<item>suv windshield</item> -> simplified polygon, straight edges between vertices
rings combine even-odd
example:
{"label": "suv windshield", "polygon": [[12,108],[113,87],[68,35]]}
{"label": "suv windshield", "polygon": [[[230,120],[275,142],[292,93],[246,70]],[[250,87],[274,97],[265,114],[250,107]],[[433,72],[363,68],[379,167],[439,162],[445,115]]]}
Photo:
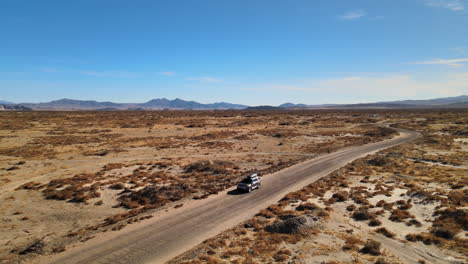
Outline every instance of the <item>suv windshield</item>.
{"label": "suv windshield", "polygon": [[252,179],[248,177],[246,178],[245,178],[240,182],[243,183],[249,184],[252,183]]}

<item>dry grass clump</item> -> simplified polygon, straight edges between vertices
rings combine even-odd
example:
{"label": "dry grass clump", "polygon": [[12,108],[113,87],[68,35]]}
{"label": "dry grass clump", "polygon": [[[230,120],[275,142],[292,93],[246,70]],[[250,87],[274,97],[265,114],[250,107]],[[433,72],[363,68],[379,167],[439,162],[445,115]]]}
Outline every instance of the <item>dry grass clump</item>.
{"label": "dry grass clump", "polygon": [[55,158],[58,153],[53,147],[47,146],[27,144],[27,145],[16,147],[12,147],[4,148],[0,149],[0,155],[16,157],[30,159],[51,159]]}
{"label": "dry grass clump", "polygon": [[[382,138],[389,137],[396,134],[397,133],[395,130],[385,127],[371,127],[371,131],[365,133],[364,135],[369,137],[373,137]],[[368,127],[369,129],[369,126]]]}
{"label": "dry grass clump", "polygon": [[192,137],[190,139],[198,141],[201,140],[206,140],[223,139],[231,137],[236,135],[238,132],[228,130],[230,131],[216,131],[205,134],[200,135]]}
{"label": "dry grass clump", "polygon": [[31,253],[41,254],[44,251],[45,243],[42,239],[37,239],[32,242],[18,252],[19,255],[23,255]]}
{"label": "dry grass clump", "polygon": [[348,192],[346,191],[340,191],[338,192],[333,194],[331,199],[330,200],[338,202],[343,202],[349,199],[350,196]]}
{"label": "dry grass clump", "polygon": [[434,244],[438,245],[439,244],[441,243],[441,240],[437,238],[430,234],[424,233],[421,233],[417,234],[409,234],[405,236],[406,240],[410,241],[411,242],[415,242],[419,241],[422,242],[427,245]]}
{"label": "dry grass clump", "polygon": [[253,131],[254,133],[259,134],[264,136],[268,136],[276,138],[291,138],[300,136],[301,134],[296,131],[297,130],[291,129],[265,129],[261,130]]}
{"label": "dry grass clump", "polygon": [[452,207],[441,210],[438,210],[433,213],[436,218],[433,222],[432,229],[433,227],[432,233],[438,237],[441,237],[447,239],[453,239],[454,236],[459,233],[463,230],[468,232],[468,211],[465,209],[460,209]]}
{"label": "dry grass clump", "polygon": [[376,219],[371,219],[368,224],[370,226],[378,226],[382,225],[382,222],[380,220]]}
{"label": "dry grass clump", "polygon": [[377,218],[376,217],[374,213],[369,212],[368,208],[364,207],[361,207],[353,212],[352,216],[354,220],[359,221],[363,221],[373,219]]}
{"label": "dry grass clump", "polygon": [[297,206],[295,210],[298,211],[310,211],[320,209],[322,208],[320,207],[314,203],[306,202],[308,203],[302,203]]}
{"label": "dry grass clump", "polygon": [[81,203],[88,201],[87,200],[100,197],[100,193],[98,191],[100,187],[100,183],[92,183],[98,175],[94,174],[79,174],[81,175],[76,175],[70,178],[53,180],[48,183],[45,188],[42,192],[46,199],[61,200],[66,200],[70,202],[74,202]]}
{"label": "dry grass clump", "polygon": [[379,228],[375,230],[376,232],[381,234],[389,238],[392,238],[396,236],[396,234],[388,230],[384,227],[380,227],[382,228]]}
{"label": "dry grass clump", "polygon": [[166,186],[147,186],[140,190],[132,192],[128,194],[122,195],[119,199],[122,206],[129,209],[136,208],[140,206],[149,205],[156,207],[159,207],[164,205],[170,201],[172,202],[177,201],[183,198],[192,193],[191,187],[184,183],[179,183]]}
{"label": "dry grass clump", "polygon": [[369,240],[371,239],[367,240],[364,246],[360,251],[363,253],[377,256],[381,254],[380,250],[381,244],[380,242],[373,240]]}
{"label": "dry grass clump", "polygon": [[374,158],[367,161],[368,164],[372,166],[377,166],[381,167],[386,165],[389,162],[383,157],[379,156],[379,157]]}
{"label": "dry grass clump", "polygon": [[231,172],[229,171],[237,166],[231,162],[217,160],[213,161],[209,161],[205,160],[204,161],[200,161],[192,163],[184,167],[184,172],[186,173],[201,172],[209,172],[215,174],[225,174]]}
{"label": "dry grass clump", "polygon": [[346,235],[344,238],[345,243],[344,244],[342,247],[343,250],[353,250],[357,251],[359,249],[358,245],[363,244],[363,241],[357,236],[350,235]]}
{"label": "dry grass clump", "polygon": [[309,196],[302,191],[295,191],[297,192],[293,192],[289,193],[279,201],[287,201],[291,202],[302,201],[307,201],[309,198]]}
{"label": "dry grass clump", "polygon": [[119,182],[117,183],[111,184],[109,187],[109,189],[116,190],[120,190],[125,189],[125,185],[123,183]]}
{"label": "dry grass clump", "polygon": [[19,186],[15,190],[25,189],[26,190],[38,190],[44,187],[42,184],[36,182],[32,182],[32,181]]}
{"label": "dry grass clump", "polygon": [[282,249],[278,251],[277,251],[275,255],[273,255],[273,259],[277,262],[283,262],[287,261],[290,257],[292,253],[290,250],[286,249]]}
{"label": "dry grass clump", "polygon": [[391,214],[389,218],[391,221],[398,222],[402,222],[407,219],[410,218],[415,218],[415,216],[409,212],[404,210],[399,209],[395,209],[391,211]]}

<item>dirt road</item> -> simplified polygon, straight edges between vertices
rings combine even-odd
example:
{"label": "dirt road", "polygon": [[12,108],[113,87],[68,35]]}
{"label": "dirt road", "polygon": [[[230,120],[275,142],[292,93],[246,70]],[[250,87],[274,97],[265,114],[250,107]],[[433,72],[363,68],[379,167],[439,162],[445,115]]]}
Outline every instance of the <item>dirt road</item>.
{"label": "dirt road", "polygon": [[55,256],[42,259],[40,262],[51,263],[163,263],[188,250],[205,240],[255,215],[259,210],[263,209],[276,202],[289,192],[294,191],[323,177],[335,170],[356,159],[383,149],[416,139],[420,135],[415,132],[399,129],[400,135],[385,141],[346,149],[312,159],[264,177],[261,189],[248,194],[234,195],[224,192],[204,200],[196,201],[183,207],[158,216],[143,223],[130,226],[118,232],[110,233],[88,241],[79,247],[73,248]]}

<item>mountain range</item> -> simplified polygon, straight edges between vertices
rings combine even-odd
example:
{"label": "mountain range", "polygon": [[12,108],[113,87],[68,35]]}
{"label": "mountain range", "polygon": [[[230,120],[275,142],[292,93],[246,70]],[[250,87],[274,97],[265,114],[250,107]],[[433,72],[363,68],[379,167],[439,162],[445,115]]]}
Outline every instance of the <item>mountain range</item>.
{"label": "mountain range", "polygon": [[356,108],[448,108],[455,108],[459,107],[463,108],[468,107],[468,95],[461,95],[461,96],[441,98],[422,100],[411,100],[393,101],[389,101],[370,103],[348,104],[330,104],[314,105],[310,105],[287,103],[280,105],[279,108],[297,109],[312,108],[330,108],[328,109],[341,108],[349,109]]}
{"label": "mountain range", "polygon": [[389,101],[372,103],[350,104],[331,104],[313,105],[286,103],[276,106],[258,106],[250,107],[246,105],[234,104],[223,102],[204,104],[193,101],[186,101],[178,98],[171,100],[165,98],[157,99],[153,99],[144,103],[125,103],[101,102],[90,100],[83,100],[63,99],[42,103],[23,103],[17,104],[6,101],[0,101],[1,110],[25,110],[29,109],[36,110],[108,110],[158,110],[167,109],[171,110],[182,109],[205,110],[224,109],[241,109],[264,110],[287,109],[350,109],[383,108],[393,109],[396,108],[468,108],[468,95],[462,95],[455,97],[440,98],[425,100],[415,100]]}
{"label": "mountain range", "polygon": [[18,104],[29,108],[41,110],[119,110],[150,110],[173,109],[192,109],[196,110],[203,109],[244,109],[248,106],[221,102],[209,104],[204,104],[193,101],[187,101],[177,98],[173,100],[169,100],[165,98],[161,99],[153,99],[144,103],[123,103],[101,102],[90,100],[84,100],[62,99],[44,103],[24,103]]}

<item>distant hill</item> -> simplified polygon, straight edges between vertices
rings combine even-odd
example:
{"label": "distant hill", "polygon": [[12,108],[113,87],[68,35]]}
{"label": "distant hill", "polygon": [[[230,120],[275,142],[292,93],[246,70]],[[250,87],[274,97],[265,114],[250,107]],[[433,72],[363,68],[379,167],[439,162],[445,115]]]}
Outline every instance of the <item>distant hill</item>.
{"label": "distant hill", "polygon": [[187,101],[177,98],[173,100],[169,100],[165,98],[160,99],[154,99],[142,104],[139,104],[139,106],[144,107],[148,107],[166,109],[244,109],[248,107],[244,105],[227,103],[223,102],[208,104],[204,104],[193,101]]}
{"label": "distant hill", "polygon": [[425,106],[434,105],[447,105],[460,103],[464,103],[468,102],[468,95],[463,95],[459,96],[453,97],[440,98],[424,100],[408,100],[398,101],[380,102],[385,104],[392,103],[410,105],[427,105]]}
{"label": "distant hill", "polygon": [[33,109],[23,106],[19,105],[1,104],[0,105],[0,111],[30,111]]}
{"label": "distant hill", "polygon": [[111,108],[118,108],[124,105],[110,102],[100,102],[89,100],[85,101],[81,100],[65,99],[59,99],[61,100],[50,101],[52,102],[33,104],[29,103],[25,103],[21,104],[21,105],[35,109],[53,109],[76,110],[86,110],[90,109]]}
{"label": "distant hill", "polygon": [[285,108],[272,106],[266,105],[262,106],[259,106],[249,107],[244,110],[282,110]]}
{"label": "distant hill", "polygon": [[284,108],[300,108],[311,107],[305,104],[299,104],[289,103],[285,103],[280,105],[277,107]]}
{"label": "distant hill", "polygon": [[276,106],[261,105],[249,107],[245,105],[221,102],[206,104],[193,101],[188,101],[177,98],[173,100],[163,98],[153,99],[144,103],[124,103],[102,102],[91,100],[85,100],[63,99],[42,103],[3,104],[0,103],[2,106],[23,106],[27,109],[40,110],[91,110],[108,111],[127,110],[132,111],[155,110],[175,110],[179,109],[208,110],[238,109],[257,110],[301,109],[400,109],[423,108],[468,108],[468,95],[460,95],[462,96],[421,100],[388,101],[371,103],[349,104],[330,104],[314,105],[286,103]]}
{"label": "distant hill", "polygon": [[399,109],[412,108],[454,108],[459,107],[463,108],[468,107],[468,95],[463,95],[455,97],[440,98],[424,100],[411,100],[393,101],[389,101],[370,103],[348,104],[334,104],[314,105],[310,105],[287,103],[278,106],[284,108],[292,109],[293,108],[308,108],[312,109],[316,108],[341,109],[369,108]]}
{"label": "distant hill", "polygon": [[102,111],[121,110],[146,110],[169,109],[192,109],[196,110],[205,109],[244,109],[248,107],[244,105],[232,104],[223,102],[208,104],[204,104],[193,101],[187,101],[180,99],[169,100],[165,98],[160,99],[153,99],[145,103],[123,103],[101,102],[90,100],[85,100],[63,99],[42,103],[23,103],[18,105],[20,105],[34,109],[43,110],[47,109],[52,110],[98,110]]}
{"label": "distant hill", "polygon": [[11,104],[15,104],[15,103],[8,101],[0,100],[0,104],[2,105]]}

